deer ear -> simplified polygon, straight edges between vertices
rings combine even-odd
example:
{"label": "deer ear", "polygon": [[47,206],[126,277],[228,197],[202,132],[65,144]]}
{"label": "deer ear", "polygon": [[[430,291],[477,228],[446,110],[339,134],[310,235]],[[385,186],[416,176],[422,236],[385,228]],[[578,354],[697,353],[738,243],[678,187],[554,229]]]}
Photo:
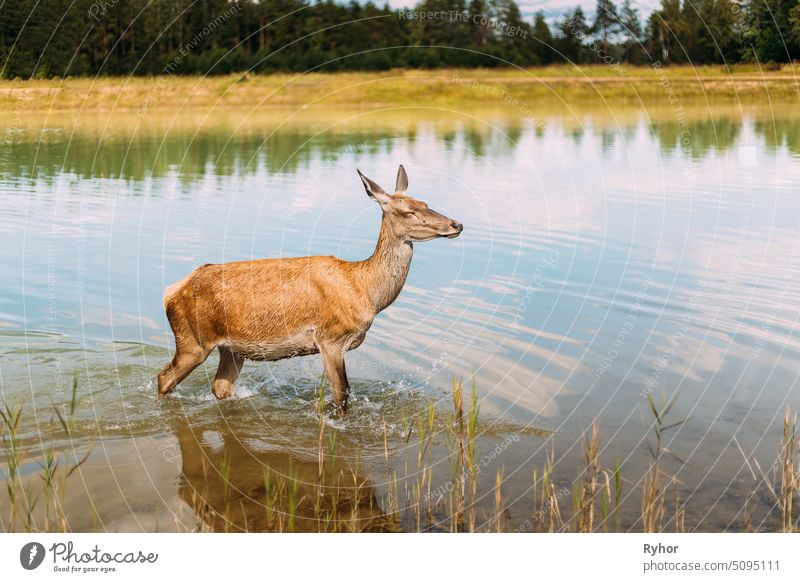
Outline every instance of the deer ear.
{"label": "deer ear", "polygon": [[359,176],[364,184],[367,195],[381,204],[389,203],[391,197],[377,184],[362,174],[360,170],[357,170]]}
{"label": "deer ear", "polygon": [[395,192],[403,192],[407,191],[408,187],[408,178],[405,170],[402,164],[399,167],[396,181],[396,185]]}

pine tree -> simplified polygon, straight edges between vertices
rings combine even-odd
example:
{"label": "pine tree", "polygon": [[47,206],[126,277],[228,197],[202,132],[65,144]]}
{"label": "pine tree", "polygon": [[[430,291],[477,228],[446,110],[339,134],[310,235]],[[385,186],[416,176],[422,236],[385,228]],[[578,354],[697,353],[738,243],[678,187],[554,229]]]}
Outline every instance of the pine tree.
{"label": "pine tree", "polygon": [[764,63],[769,61],[784,62],[800,57],[800,44],[792,35],[792,26],[790,20],[793,9],[798,5],[798,0],[750,0],[748,7],[750,19],[749,31],[746,37],[746,42],[751,45],[758,61]]}
{"label": "pine tree", "polygon": [[796,45],[800,45],[800,1],[789,11],[789,29],[792,40]]}
{"label": "pine tree", "polygon": [[560,50],[564,57],[573,63],[581,63],[584,56],[584,43],[590,32],[590,28],[586,21],[584,13],[580,6],[576,6],[574,10],[565,12],[563,20],[558,23],[557,27],[559,34],[559,42]]}
{"label": "pine tree", "polygon": [[[488,7],[485,0],[470,0],[468,7],[468,17],[471,30],[471,43],[474,50],[482,51],[488,45],[491,33],[487,24],[483,24],[480,17],[488,14]],[[475,17],[478,17],[476,22]]]}
{"label": "pine tree", "polygon": [[595,14],[595,19],[591,29],[599,38],[603,50],[607,55],[609,42],[609,37],[616,33],[619,27],[619,18],[616,11],[616,8],[612,0],[597,0]]}
{"label": "pine tree", "polygon": [[640,47],[643,31],[638,9],[632,5],[631,0],[624,0],[619,12],[619,22],[622,35],[625,39],[622,43],[622,58],[627,62],[639,62],[643,53]]}
{"label": "pine tree", "polygon": [[681,7],[680,0],[661,0],[661,6],[659,10],[654,11],[648,19],[647,34],[650,53],[654,59],[658,59],[663,65],[684,60],[683,55],[679,50],[682,46],[686,36],[685,31],[686,27]]}
{"label": "pine tree", "polygon": [[533,42],[538,43],[536,47],[536,53],[539,63],[545,65],[552,63],[555,59],[554,46],[554,40],[552,34],[542,11],[538,11],[535,16],[532,34]]}

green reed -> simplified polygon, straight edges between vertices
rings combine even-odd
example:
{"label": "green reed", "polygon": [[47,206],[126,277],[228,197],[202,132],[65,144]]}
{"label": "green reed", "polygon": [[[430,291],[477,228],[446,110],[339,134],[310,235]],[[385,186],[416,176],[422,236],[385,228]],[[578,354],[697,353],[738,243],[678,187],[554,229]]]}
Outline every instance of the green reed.
{"label": "green reed", "polygon": [[[70,465],[64,463],[61,456],[52,449],[42,448],[40,459],[32,458],[30,462],[39,467],[38,478],[23,478],[21,470],[30,455],[31,447],[24,445],[20,433],[23,417],[23,405],[12,406],[4,400],[0,409],[0,423],[3,427],[0,441],[7,471],[5,488],[8,502],[8,517],[7,531],[69,531],[69,525],[64,509],[64,493],[67,480],[87,461],[90,451]],[[67,410],[62,413],[55,405],[53,409],[65,434],[71,442],[73,420],[78,404],[78,373],[73,376],[71,396]]]}

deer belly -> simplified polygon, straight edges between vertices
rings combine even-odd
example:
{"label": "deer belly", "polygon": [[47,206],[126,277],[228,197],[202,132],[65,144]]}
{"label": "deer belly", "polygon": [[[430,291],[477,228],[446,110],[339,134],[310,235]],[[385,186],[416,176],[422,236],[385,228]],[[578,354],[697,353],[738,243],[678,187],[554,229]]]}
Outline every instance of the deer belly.
{"label": "deer belly", "polygon": [[319,352],[314,339],[312,331],[306,331],[278,340],[268,340],[260,341],[229,339],[221,344],[229,348],[236,354],[248,360],[265,361],[271,361],[298,356],[315,354]]}

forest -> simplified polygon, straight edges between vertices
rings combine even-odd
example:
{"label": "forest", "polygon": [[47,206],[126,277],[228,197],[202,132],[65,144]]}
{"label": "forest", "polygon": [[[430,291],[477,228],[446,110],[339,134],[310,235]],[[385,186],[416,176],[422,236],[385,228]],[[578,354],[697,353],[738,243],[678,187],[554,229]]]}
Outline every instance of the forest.
{"label": "forest", "polygon": [[404,10],[372,3],[294,0],[19,0],[0,2],[0,78],[15,79],[110,75],[121,76],[227,74],[234,72],[373,70],[401,68],[540,66],[553,63],[708,64],[754,63],[771,69],[800,58],[800,0],[661,0],[661,6],[646,16],[630,1],[597,0],[593,15],[578,6],[548,17],[541,11],[526,18],[514,0],[424,0]]}

